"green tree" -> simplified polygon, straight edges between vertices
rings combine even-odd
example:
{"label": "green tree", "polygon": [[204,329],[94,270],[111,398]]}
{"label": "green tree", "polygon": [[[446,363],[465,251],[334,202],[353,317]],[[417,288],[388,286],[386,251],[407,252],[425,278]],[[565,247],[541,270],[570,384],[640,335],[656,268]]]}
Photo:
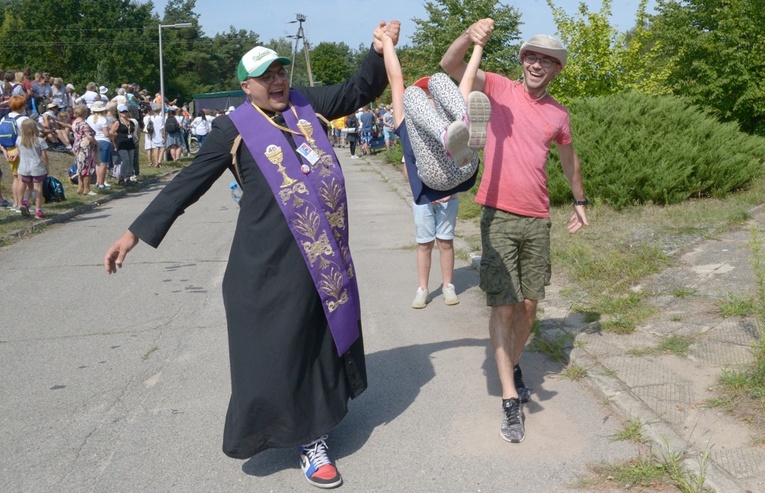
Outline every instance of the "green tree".
{"label": "green tree", "polygon": [[641,0],[636,14],[635,26],[624,34],[612,27],[610,21],[612,0],[603,0],[599,12],[590,12],[585,2],[580,2],[576,15],[568,15],[551,0],[547,0],[557,25],[557,35],[568,51],[568,60],[566,68],[550,87],[550,92],[564,104],[577,97],[598,97],[630,90],[657,95],[671,93],[666,84],[671,64],[662,61],[662,43],[653,38],[650,17],[646,12],[648,0]]}
{"label": "green tree", "polygon": [[252,31],[238,30],[231,26],[227,33],[217,33],[211,41],[212,46],[210,63],[212,67],[205,82],[209,85],[206,91],[227,91],[239,88],[239,82],[236,75],[238,64],[242,56],[259,43],[259,36]]}
{"label": "green tree", "polygon": [[351,76],[356,68],[351,66],[352,59],[351,50],[345,42],[335,43],[324,42],[317,45],[311,52],[311,63],[314,80],[324,85],[330,85],[339,83],[345,81]]}
{"label": "green tree", "polygon": [[560,40],[568,51],[568,59],[566,67],[550,86],[550,92],[564,103],[573,98],[586,96],[595,97],[607,95],[620,91],[622,87],[622,68],[617,53],[620,48],[619,32],[610,25],[609,18],[611,14],[611,0],[603,0],[601,8],[598,12],[590,12],[585,2],[580,2],[576,16],[569,16],[551,0],[547,0],[556,23]]}
{"label": "green tree", "polygon": [[193,11],[197,0],[170,0],[165,7],[163,15],[162,24],[169,25],[181,23],[190,23],[192,27],[175,29],[169,28],[162,30],[165,98],[171,101],[177,99],[179,103],[189,100],[194,93],[206,92],[212,85],[209,81],[213,66],[210,40],[204,36],[199,20],[199,15]]}
{"label": "green tree", "polygon": [[495,29],[489,42],[485,48],[481,69],[508,75],[518,66],[518,49],[520,14],[515,8],[503,5],[497,0],[437,0],[425,2],[425,8],[429,19],[412,19],[417,26],[412,38],[412,43],[419,56],[426,73],[440,71],[439,62],[451,43],[474,22],[484,18],[492,18],[495,23]]}
{"label": "green tree", "polygon": [[634,28],[621,35],[623,49],[617,52],[624,75],[624,85],[626,89],[633,89],[645,94],[662,95],[669,95],[670,91],[664,82],[667,81],[669,64],[663,63],[659,64],[651,61],[655,56],[661,52],[661,44],[652,39],[650,17],[646,12],[647,0],[641,0],[636,16]]}
{"label": "green tree", "polygon": [[[156,49],[147,26],[156,26],[157,19],[151,12],[153,7],[151,3],[141,4],[128,0],[12,0],[4,3],[2,23],[0,27],[0,56],[6,68],[18,70],[30,65],[34,71],[46,71],[80,87],[91,80],[110,87],[127,79],[146,80],[156,73],[156,63],[147,66],[148,54]],[[55,15],[40,15],[55,12]]]}
{"label": "green tree", "polygon": [[665,83],[673,94],[687,97],[691,101],[711,110],[724,121],[736,121],[745,132],[765,135],[765,11],[761,0],[689,0],[683,1],[659,0],[650,30],[652,40],[658,46],[651,56],[651,64],[666,74]]}

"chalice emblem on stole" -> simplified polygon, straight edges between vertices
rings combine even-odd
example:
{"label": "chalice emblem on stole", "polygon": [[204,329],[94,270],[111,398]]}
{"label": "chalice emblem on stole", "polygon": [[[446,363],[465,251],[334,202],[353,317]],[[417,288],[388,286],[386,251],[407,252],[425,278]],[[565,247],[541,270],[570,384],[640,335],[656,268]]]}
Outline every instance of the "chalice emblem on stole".
{"label": "chalice emblem on stole", "polygon": [[277,171],[283,175],[283,182],[279,188],[286,188],[297,182],[297,180],[291,178],[287,175],[285,167],[282,165],[283,157],[282,149],[278,146],[274,145],[269,145],[264,153],[268,160],[277,166]]}
{"label": "chalice emblem on stole", "polygon": [[297,123],[298,127],[309,142],[312,146],[316,143],[312,137],[313,132],[313,128],[311,123],[304,119],[300,119]]}

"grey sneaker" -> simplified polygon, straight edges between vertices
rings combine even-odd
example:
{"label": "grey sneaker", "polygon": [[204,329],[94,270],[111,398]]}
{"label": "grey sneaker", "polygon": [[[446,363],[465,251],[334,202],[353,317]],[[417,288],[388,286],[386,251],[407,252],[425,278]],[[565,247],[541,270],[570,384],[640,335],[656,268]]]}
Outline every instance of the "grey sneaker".
{"label": "grey sneaker", "polygon": [[503,413],[503,418],[501,426],[500,434],[503,439],[512,443],[519,443],[523,441],[525,437],[525,416],[523,410],[523,406],[519,399],[513,398],[508,399],[503,399],[502,403]]}
{"label": "grey sneaker", "polygon": [[412,303],[411,307],[417,309],[425,308],[427,304],[428,294],[429,294],[428,290],[421,287],[418,287],[416,295]]}
{"label": "grey sneaker", "polygon": [[519,397],[520,402],[524,403],[529,402],[531,394],[531,390],[524,383],[521,369],[519,365],[514,365],[514,384]]}
{"label": "grey sneaker", "polygon": [[457,167],[462,167],[472,162],[473,158],[473,153],[468,146],[470,132],[466,123],[460,120],[456,120],[449,125],[445,136],[444,143],[445,149],[454,160]]}
{"label": "grey sneaker", "polygon": [[442,291],[443,291],[444,299],[445,304],[449,306],[459,304],[460,300],[456,294],[455,288],[453,284],[449,283],[444,285]]}
{"label": "grey sneaker", "polygon": [[469,138],[468,145],[471,149],[476,151],[481,149],[486,145],[487,131],[487,126],[491,113],[491,105],[487,96],[483,92],[473,91],[468,95],[467,110],[469,122]]}

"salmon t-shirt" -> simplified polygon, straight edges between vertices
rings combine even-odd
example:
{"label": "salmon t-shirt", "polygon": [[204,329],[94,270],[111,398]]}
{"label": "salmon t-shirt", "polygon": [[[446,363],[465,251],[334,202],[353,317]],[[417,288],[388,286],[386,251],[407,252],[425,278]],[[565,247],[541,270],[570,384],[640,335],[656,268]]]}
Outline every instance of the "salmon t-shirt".
{"label": "salmon t-shirt", "polygon": [[484,91],[491,103],[491,115],[488,126],[486,146],[484,152],[484,169],[481,182],[475,200],[480,204],[523,216],[536,217],[549,217],[549,196],[547,186],[546,166],[550,147],[553,142],[562,145],[572,144],[569,115],[566,108],[549,96],[537,101],[526,91],[521,82],[513,81],[494,73],[486,73]]}

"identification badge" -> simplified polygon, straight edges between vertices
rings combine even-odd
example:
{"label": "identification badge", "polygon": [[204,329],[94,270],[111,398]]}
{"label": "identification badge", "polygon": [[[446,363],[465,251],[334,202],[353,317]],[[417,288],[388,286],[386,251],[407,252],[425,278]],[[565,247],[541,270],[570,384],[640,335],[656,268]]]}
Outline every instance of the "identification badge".
{"label": "identification badge", "polygon": [[299,153],[308,160],[311,165],[315,165],[320,159],[319,155],[307,144],[303,142],[297,149],[298,153]]}

